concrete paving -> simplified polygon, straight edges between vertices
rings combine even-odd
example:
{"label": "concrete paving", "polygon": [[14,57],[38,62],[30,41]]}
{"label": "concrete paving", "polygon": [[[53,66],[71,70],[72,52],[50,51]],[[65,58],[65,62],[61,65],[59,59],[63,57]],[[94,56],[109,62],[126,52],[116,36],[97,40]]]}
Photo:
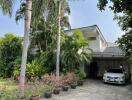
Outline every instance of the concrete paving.
{"label": "concrete paving", "polygon": [[62,92],[58,95],[53,95],[52,98],[48,99],[40,99],[43,100],[132,100],[132,86],[130,85],[123,86],[113,85],[101,83],[103,82],[99,80],[94,80],[88,79],[88,81],[87,79],[82,87],[77,87],[77,89],[69,89],[69,91],[67,92],[60,91]]}

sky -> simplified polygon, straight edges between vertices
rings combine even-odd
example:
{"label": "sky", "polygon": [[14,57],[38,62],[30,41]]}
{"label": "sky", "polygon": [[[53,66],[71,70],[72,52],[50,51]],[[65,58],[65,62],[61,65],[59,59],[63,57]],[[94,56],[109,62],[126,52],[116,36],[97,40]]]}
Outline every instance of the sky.
{"label": "sky", "polygon": [[[102,12],[97,8],[97,1],[99,0],[82,0],[72,1],[70,0],[69,3],[71,11],[70,18],[69,16],[71,27],[74,28],[84,27],[92,25],[98,25],[102,33],[108,42],[112,42],[116,41],[118,37],[120,37],[123,33],[118,25],[116,21],[113,20],[113,12],[108,9]],[[23,36],[24,30],[24,20],[22,20],[17,23],[16,24],[15,17],[16,8],[17,10],[19,7],[19,2],[16,2],[14,5],[12,17],[6,16],[3,15],[1,11],[0,12],[0,36],[2,36],[6,33],[13,33],[20,36]]]}

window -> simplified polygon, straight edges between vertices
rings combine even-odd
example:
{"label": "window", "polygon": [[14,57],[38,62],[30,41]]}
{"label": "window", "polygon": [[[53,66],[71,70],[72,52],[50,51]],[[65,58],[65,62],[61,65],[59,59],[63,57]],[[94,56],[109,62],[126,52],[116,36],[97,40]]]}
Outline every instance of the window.
{"label": "window", "polygon": [[88,37],[89,40],[96,40],[96,37]]}

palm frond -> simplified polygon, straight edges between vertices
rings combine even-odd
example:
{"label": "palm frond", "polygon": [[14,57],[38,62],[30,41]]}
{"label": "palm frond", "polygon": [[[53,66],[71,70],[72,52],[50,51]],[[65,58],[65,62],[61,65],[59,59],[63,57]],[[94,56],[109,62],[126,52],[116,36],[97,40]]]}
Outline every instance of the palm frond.
{"label": "palm frond", "polygon": [[13,1],[15,0],[0,0],[0,9],[2,9],[3,14],[5,14],[6,16],[6,14],[11,16],[12,12],[12,7],[13,9],[12,5],[13,7]]}

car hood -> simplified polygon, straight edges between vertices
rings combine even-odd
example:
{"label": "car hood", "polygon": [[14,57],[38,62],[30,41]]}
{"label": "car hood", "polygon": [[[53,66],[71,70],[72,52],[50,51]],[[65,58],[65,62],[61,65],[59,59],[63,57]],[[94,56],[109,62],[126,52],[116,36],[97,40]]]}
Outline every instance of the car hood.
{"label": "car hood", "polygon": [[104,73],[104,76],[108,76],[115,77],[121,77],[125,75],[122,73]]}

